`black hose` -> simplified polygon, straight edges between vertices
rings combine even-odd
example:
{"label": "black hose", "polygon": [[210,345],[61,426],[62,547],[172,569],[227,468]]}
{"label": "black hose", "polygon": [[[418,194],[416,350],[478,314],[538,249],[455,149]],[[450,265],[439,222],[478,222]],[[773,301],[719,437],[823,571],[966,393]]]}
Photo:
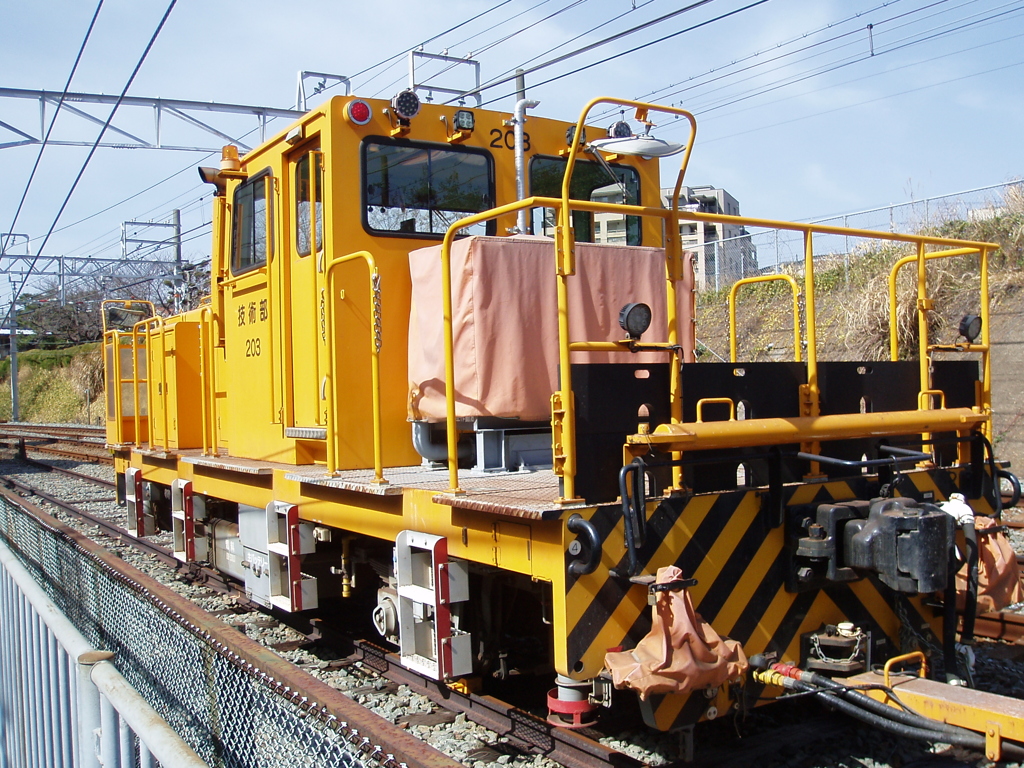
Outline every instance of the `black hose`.
{"label": "black hose", "polygon": [[999,469],[996,464],[993,446],[984,434],[977,433],[977,437],[983,442],[987,452],[993,491],[993,500],[994,518],[1000,521],[1002,512],[1002,496],[999,484]]}
{"label": "black hose", "polygon": [[[916,727],[898,722],[889,717],[870,712],[840,697],[836,692],[823,690],[801,681],[795,681],[794,689],[803,691],[816,692],[826,705],[832,707],[865,723],[896,735],[928,741],[948,743],[985,753],[986,744],[984,736],[965,730],[959,733],[929,728]],[[1016,758],[1024,756],[1024,749],[1004,742],[1002,746],[1002,754]]]}
{"label": "black hose", "polygon": [[[612,576],[630,578],[639,572],[639,564],[637,560],[637,550],[644,544],[646,525],[645,466],[641,459],[637,458],[633,462],[622,467],[618,477],[622,507],[625,541],[628,557],[627,572],[623,574],[613,568]],[[632,474],[632,485],[628,482]]]}
{"label": "black hose", "polygon": [[962,524],[967,550],[967,586],[961,636],[961,643],[970,644],[973,640],[976,616],[979,581],[979,551],[977,535],[973,520]]}
{"label": "black hose", "polygon": [[969,730],[931,719],[916,713],[891,707],[855,689],[816,673],[804,673],[801,680],[836,693],[848,702],[887,718],[908,726],[938,731],[944,734],[971,734]]}
{"label": "black hose", "polygon": [[[1008,507],[1011,508],[1016,506],[1021,499],[1022,491],[1020,479],[1012,473],[1003,469],[997,469],[997,478],[1007,480],[1011,485],[1012,490],[1010,500],[1008,504],[1004,505],[1004,508]],[[1001,496],[1001,488],[1000,490],[1000,498]]]}
{"label": "black hose", "polygon": [[956,601],[957,597],[956,578],[956,573],[959,569],[956,546],[950,546],[949,559],[947,567],[947,583],[943,603],[943,644],[944,670],[947,682],[951,676],[959,676],[956,665],[956,638],[957,618]]}

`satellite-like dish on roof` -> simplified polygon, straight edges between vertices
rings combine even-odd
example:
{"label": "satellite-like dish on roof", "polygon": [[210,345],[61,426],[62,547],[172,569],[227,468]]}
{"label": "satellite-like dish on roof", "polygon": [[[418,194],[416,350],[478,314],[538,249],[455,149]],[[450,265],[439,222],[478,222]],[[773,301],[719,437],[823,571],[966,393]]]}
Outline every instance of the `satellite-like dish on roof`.
{"label": "satellite-like dish on roof", "polygon": [[679,153],[685,149],[686,145],[681,143],[671,142],[648,135],[596,139],[590,142],[589,146],[603,152],[627,155],[650,157],[664,157]]}

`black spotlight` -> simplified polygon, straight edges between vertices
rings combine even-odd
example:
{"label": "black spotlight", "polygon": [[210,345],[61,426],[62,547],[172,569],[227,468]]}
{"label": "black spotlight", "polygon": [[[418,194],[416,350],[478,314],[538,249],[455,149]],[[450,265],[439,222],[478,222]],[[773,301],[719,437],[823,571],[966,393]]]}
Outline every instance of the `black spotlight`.
{"label": "black spotlight", "polygon": [[620,326],[626,333],[630,340],[639,340],[643,333],[649,328],[652,318],[651,308],[643,303],[629,303],[620,310],[619,321]]}
{"label": "black spotlight", "polygon": [[[572,124],[566,131],[566,143],[570,148],[573,144],[573,140],[575,136],[576,126]],[[586,131],[585,126],[581,132],[579,143],[581,144],[586,144]]]}
{"label": "black spotlight", "polygon": [[968,343],[973,343],[977,339],[981,332],[982,328],[982,320],[980,316],[967,314],[961,319],[958,330],[960,335],[967,339]]}
{"label": "black spotlight", "polygon": [[608,130],[608,137],[617,139],[628,138],[634,135],[631,128],[627,122],[620,120],[611,125]]}
{"label": "black spotlight", "polygon": [[470,132],[474,130],[475,126],[475,117],[473,112],[468,110],[459,110],[455,112],[453,122],[456,130]]}
{"label": "black spotlight", "polygon": [[412,89],[407,89],[402,91],[393,97],[391,104],[397,116],[402,119],[407,120],[414,118],[420,111],[421,104],[418,96]]}

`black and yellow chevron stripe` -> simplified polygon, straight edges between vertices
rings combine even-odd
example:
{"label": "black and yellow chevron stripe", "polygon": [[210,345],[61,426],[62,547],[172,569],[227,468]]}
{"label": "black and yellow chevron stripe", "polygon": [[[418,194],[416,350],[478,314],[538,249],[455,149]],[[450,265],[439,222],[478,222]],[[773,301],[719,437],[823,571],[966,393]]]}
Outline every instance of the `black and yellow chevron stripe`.
{"label": "black and yellow chevron stripe", "polygon": [[[894,595],[882,583],[868,579],[795,594],[785,590],[788,565],[783,526],[775,527],[763,501],[764,490],[739,490],[663,501],[649,514],[646,540],[638,555],[644,573],[653,574],[661,567],[674,564],[699,582],[689,592],[697,610],[719,633],[740,641],[747,653],[775,652],[779,659],[799,661],[801,634],[846,620],[879,627],[898,649],[900,624],[894,608]],[[590,518],[604,541],[604,560],[597,572],[567,581],[567,653],[570,669],[583,675],[599,672],[608,649],[633,647],[651,629],[646,590],[609,575],[609,569],[626,565],[621,508],[609,506],[593,510]],[[802,484],[785,488],[787,507],[876,496],[877,484],[857,478],[852,480]],[[696,722],[710,703],[701,691],[691,696],[670,695],[651,698],[652,724],[664,731]],[[956,490],[956,476],[944,470],[914,472],[904,475],[902,491],[926,499],[940,501]],[[914,607],[917,601],[904,601],[917,629],[928,628],[931,613]]]}

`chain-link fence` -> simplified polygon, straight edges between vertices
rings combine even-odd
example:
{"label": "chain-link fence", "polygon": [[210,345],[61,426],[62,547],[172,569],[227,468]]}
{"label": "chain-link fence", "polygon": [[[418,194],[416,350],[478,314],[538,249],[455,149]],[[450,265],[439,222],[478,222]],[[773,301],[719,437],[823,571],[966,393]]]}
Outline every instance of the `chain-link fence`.
{"label": "chain-link fence", "polygon": [[371,741],[372,734],[361,735],[318,704],[301,699],[267,674],[187,621],[176,620],[171,607],[112,568],[82,550],[72,537],[50,528],[3,497],[0,501],[0,534],[51,599],[92,645],[113,652],[116,668],[207,763],[218,768],[269,766],[356,766],[366,768],[398,765],[392,756]]}
{"label": "chain-link fence", "polygon": [[[896,233],[913,233],[951,221],[977,222],[992,218],[1004,211],[1008,194],[1024,191],[1024,181],[1013,181],[920,200],[916,200],[804,222],[823,226]],[[744,239],[755,248],[760,272],[777,273],[801,268],[805,256],[802,233],[776,229],[747,227],[748,234],[734,240]],[[815,259],[828,259],[846,263],[862,254],[871,245],[869,240],[848,235],[816,234],[813,240]],[[718,287],[709,283],[708,288],[722,288],[733,281],[729,280]],[[723,248],[731,247],[727,239],[717,245]]]}

